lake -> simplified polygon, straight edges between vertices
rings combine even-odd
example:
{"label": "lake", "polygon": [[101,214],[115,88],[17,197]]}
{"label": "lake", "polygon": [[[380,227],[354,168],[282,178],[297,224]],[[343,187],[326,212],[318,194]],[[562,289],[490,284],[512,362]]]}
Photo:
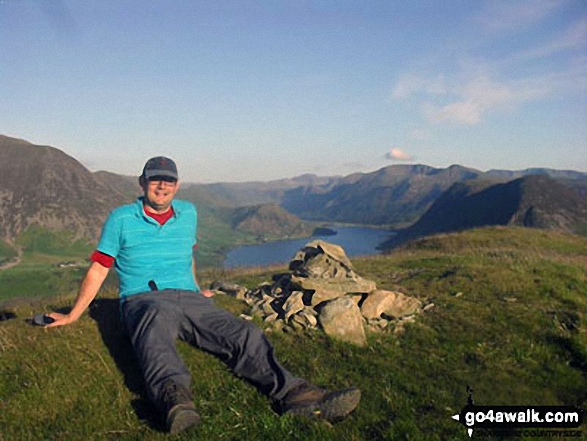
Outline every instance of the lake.
{"label": "lake", "polygon": [[375,248],[395,233],[388,230],[360,227],[328,227],[338,234],[327,236],[315,236],[308,238],[284,240],[255,245],[246,245],[237,247],[229,252],[223,264],[225,268],[260,266],[287,263],[293,258],[297,251],[313,240],[319,239],[342,246],[349,257],[376,254],[380,252]]}

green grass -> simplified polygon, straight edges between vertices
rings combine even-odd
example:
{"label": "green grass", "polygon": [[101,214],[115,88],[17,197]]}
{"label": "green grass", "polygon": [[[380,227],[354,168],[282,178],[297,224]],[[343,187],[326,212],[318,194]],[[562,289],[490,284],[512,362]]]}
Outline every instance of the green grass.
{"label": "green grass", "polygon": [[[87,262],[92,250],[92,246],[83,240],[75,240],[65,232],[53,232],[42,228],[32,227],[19,236],[16,244],[23,249],[22,262],[11,269],[0,271],[0,303],[9,299],[23,297],[39,297],[54,296],[60,294],[68,294],[76,290],[87,266]],[[57,265],[64,262],[75,262],[80,266],[73,268],[61,268]]]}
{"label": "green grass", "polygon": [[17,256],[17,251],[9,244],[3,240],[0,240],[0,265],[2,264],[10,261]]}
{"label": "green grass", "polygon": [[16,242],[24,251],[28,255],[40,254],[59,257],[62,261],[71,258],[78,258],[82,255],[88,256],[92,249],[92,245],[86,240],[76,239],[66,232],[56,232],[37,226],[33,226],[20,234]]}
{"label": "green grass", "polygon": [[[421,240],[385,256],[353,260],[357,273],[376,282],[380,288],[397,290],[435,304],[399,337],[391,334],[370,334],[368,347],[360,348],[330,340],[321,331],[293,334],[269,333],[281,362],[296,374],[333,389],[355,385],[364,391],[360,407],[345,421],[333,425],[291,417],[278,417],[264,396],[249,385],[231,375],[220,361],[181,342],[177,345],[193,376],[192,389],[203,423],[189,432],[171,438],[162,432],[162,422],[143,395],[139,369],[118,320],[117,301],[111,288],[102,292],[89,313],[70,327],[49,330],[30,327],[24,320],[36,312],[70,306],[72,296],[16,304],[8,310],[17,318],[0,323],[0,439],[13,440],[44,439],[195,439],[218,440],[469,440],[464,428],[450,418],[467,403],[466,385],[472,386],[477,405],[587,405],[587,238],[520,228],[489,228]],[[202,285],[218,277],[252,287],[284,268],[249,271],[203,271],[199,277]],[[237,314],[244,310],[243,303],[220,295],[216,301]]]}

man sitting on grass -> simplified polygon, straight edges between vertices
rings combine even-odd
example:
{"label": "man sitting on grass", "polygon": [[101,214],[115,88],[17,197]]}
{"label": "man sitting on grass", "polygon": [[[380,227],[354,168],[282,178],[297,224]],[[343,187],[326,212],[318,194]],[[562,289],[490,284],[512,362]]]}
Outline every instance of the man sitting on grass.
{"label": "man sitting on grass", "polygon": [[198,423],[200,418],[193,403],[190,389],[191,375],[176,351],[175,340],[179,338],[218,356],[239,376],[249,381],[278,404],[282,412],[334,420],[344,417],[354,410],[360,401],[360,390],[352,388],[331,392],[313,385],[287,371],[275,358],[272,345],[259,328],[214,305],[211,290],[200,290],[196,280],[193,250],[196,243],[197,214],[194,204],[174,198],[179,188],[177,168],[171,158],[155,157],[146,162],[139,180],[144,195],[135,202],[113,210],[104,224],[97,248],[91,258],[92,263],[82,283],[70,314],[51,313],[47,315],[55,321],[47,327],[67,325],[77,320],[93,300],[112,266],[116,269],[119,279],[122,318],[143,373],[148,395],[154,404],[166,417],[166,425],[169,433],[177,433]]}

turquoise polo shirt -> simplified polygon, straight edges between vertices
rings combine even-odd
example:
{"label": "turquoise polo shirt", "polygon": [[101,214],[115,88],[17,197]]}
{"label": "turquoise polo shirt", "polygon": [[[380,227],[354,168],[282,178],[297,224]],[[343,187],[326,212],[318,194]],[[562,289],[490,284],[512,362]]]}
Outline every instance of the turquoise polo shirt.
{"label": "turquoise polo shirt", "polygon": [[177,289],[199,291],[192,270],[193,248],[196,243],[197,213],[195,206],[190,202],[179,200],[172,201],[174,215],[163,226],[144,213],[142,196],[133,203],[119,207],[111,212],[103,227],[97,250],[115,258],[115,266],[119,279],[119,294],[122,299],[136,294],[152,291],[150,281],[154,282],[157,289]]}

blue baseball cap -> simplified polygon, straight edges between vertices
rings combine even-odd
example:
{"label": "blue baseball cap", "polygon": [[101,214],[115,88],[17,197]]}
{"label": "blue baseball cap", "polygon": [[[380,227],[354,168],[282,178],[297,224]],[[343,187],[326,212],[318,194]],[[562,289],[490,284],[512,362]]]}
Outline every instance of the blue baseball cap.
{"label": "blue baseball cap", "polygon": [[160,157],[155,157],[148,160],[143,169],[142,176],[147,179],[157,176],[165,176],[173,178],[178,180],[178,174],[176,165],[174,161],[167,157],[159,156]]}

